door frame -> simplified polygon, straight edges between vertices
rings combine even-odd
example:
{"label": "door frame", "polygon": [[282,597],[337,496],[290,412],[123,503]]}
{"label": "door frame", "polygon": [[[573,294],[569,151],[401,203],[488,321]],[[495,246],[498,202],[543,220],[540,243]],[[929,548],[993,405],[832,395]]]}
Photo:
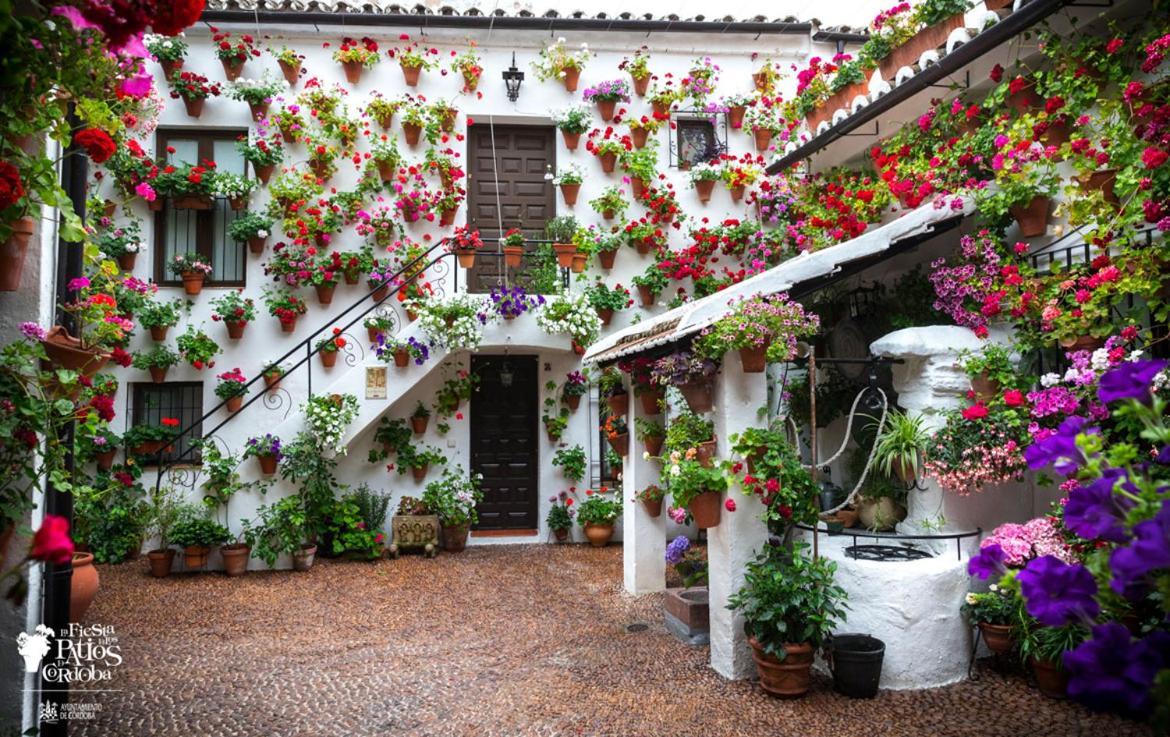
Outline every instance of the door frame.
{"label": "door frame", "polygon": [[[486,528],[490,531],[510,531],[539,530],[542,523],[539,515],[540,509],[541,455],[539,425],[541,387],[540,372],[540,356],[532,354],[474,353],[471,357],[471,372],[478,375],[485,365],[501,363],[506,359],[516,364],[525,363],[532,365],[533,384],[531,391],[533,395],[533,410],[528,421],[533,440],[530,453],[530,473],[532,481],[528,512],[532,515],[532,526],[510,527],[505,526]],[[477,432],[476,421],[475,397],[473,394],[469,409],[468,442],[468,457],[469,471],[473,473],[477,472],[474,443]],[[472,527],[472,531],[482,531],[478,523]]]}

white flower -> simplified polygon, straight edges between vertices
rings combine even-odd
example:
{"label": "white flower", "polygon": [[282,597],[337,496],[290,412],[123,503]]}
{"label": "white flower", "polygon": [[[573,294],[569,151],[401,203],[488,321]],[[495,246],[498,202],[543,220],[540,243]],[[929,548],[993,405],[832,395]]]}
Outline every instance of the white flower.
{"label": "white flower", "polygon": [[676,476],[680,475],[681,471],[681,467],[678,465],[672,465],[670,470],[671,476]]}
{"label": "white flower", "polygon": [[[564,37],[558,37],[557,42],[557,44],[562,44],[566,43],[566,38]],[[549,47],[551,48],[555,48],[555,46],[553,47]]]}
{"label": "white flower", "polygon": [[1140,360],[1141,357],[1144,353],[1144,351],[1140,350],[1135,350],[1128,354],[1126,358],[1126,361],[1132,362]]}
{"label": "white flower", "polygon": [[1080,372],[1075,368],[1070,367],[1065,373],[1063,378],[1065,382],[1071,383],[1076,381],[1080,376]]}
{"label": "white flower", "polygon": [[257,237],[262,238],[266,238],[269,236],[269,232],[264,229],[259,229],[256,234]]}
{"label": "white flower", "polygon": [[989,587],[990,591],[994,592],[998,592],[999,588],[998,585],[993,583]]}
{"label": "white flower", "polygon": [[974,605],[978,602],[975,594],[969,592],[966,596],[966,603],[969,605]]}
{"label": "white flower", "polygon": [[644,450],[643,455],[643,460],[650,460],[651,456],[649,452]]}
{"label": "white flower", "polygon": [[1040,377],[1040,384],[1047,389],[1057,385],[1062,382],[1062,377],[1056,373],[1047,373]]}

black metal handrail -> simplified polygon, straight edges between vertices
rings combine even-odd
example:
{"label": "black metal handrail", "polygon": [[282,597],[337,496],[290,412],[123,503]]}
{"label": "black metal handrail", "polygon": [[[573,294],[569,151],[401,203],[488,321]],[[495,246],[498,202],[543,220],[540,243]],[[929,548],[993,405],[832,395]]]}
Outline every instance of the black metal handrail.
{"label": "black metal handrail", "polygon": [[913,534],[892,533],[867,530],[859,530],[852,528],[835,532],[802,523],[798,523],[793,526],[800,530],[819,534],[823,533],[833,536],[850,536],[854,541],[854,545],[858,537],[883,540],[955,540],[958,558],[962,560],[962,540],[974,537],[981,537],[983,532],[982,528],[978,527],[973,530],[951,533]]}

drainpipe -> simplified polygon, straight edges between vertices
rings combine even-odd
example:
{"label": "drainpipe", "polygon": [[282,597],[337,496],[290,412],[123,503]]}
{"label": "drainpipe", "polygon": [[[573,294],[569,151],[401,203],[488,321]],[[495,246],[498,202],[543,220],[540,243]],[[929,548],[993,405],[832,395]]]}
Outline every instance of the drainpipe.
{"label": "drainpipe", "polygon": [[[59,635],[69,628],[70,593],[72,573],[72,563],[61,565],[46,563],[42,604],[42,621]],[[80,148],[71,143],[66,149],[61,166],[61,183],[76,213],[81,217],[85,217],[86,184],[88,175],[88,161]],[[57,263],[55,293],[57,305],[64,304],[69,298],[68,284],[73,279],[83,275],[83,250],[81,244],[67,242],[58,234],[57,245]],[[67,518],[73,528],[73,500],[71,494],[56,488],[46,475],[43,512]],[[68,701],[68,683],[47,682],[42,676],[40,687],[40,703],[53,709]],[[60,441],[66,449],[63,471],[71,478],[74,471],[73,441],[74,423],[70,422],[62,429]],[[40,724],[40,736],[45,737],[65,737],[67,732],[67,720]],[[71,315],[62,313],[58,306],[58,321],[72,332],[77,333]],[[71,114],[69,118],[70,129],[79,128],[79,121]],[[58,224],[59,233],[63,231],[63,217]]]}

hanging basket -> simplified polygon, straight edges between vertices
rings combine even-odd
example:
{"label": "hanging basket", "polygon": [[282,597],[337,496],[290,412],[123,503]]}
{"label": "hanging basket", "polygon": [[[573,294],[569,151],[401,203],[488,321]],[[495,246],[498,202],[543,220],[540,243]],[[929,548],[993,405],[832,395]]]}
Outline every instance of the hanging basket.
{"label": "hanging basket", "polygon": [[729,108],[728,117],[728,121],[731,128],[735,130],[742,130],[746,109],[744,106],[734,106]]}

